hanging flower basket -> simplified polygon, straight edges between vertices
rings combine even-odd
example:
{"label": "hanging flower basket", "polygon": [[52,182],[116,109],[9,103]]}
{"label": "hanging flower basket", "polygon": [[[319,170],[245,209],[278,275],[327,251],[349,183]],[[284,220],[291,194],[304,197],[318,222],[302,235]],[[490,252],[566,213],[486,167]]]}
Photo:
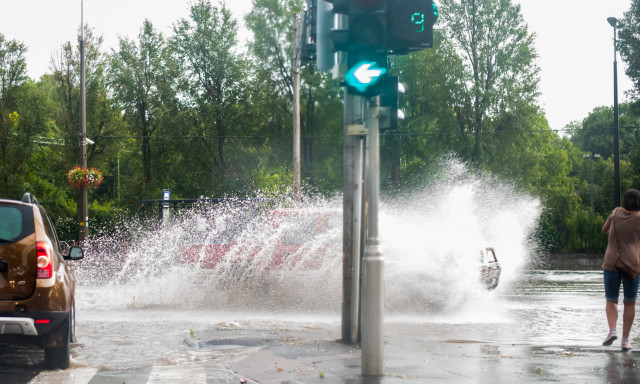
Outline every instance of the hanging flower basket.
{"label": "hanging flower basket", "polygon": [[100,186],[103,180],[103,175],[100,171],[93,167],[89,169],[77,166],[67,172],[67,178],[70,184],[74,188],[80,188],[85,187],[89,188],[96,189]]}

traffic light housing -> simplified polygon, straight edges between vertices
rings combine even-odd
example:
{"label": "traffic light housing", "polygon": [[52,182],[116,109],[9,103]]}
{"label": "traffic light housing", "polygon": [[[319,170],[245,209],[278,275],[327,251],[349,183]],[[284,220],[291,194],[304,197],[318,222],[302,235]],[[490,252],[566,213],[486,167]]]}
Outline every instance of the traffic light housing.
{"label": "traffic light housing", "polygon": [[330,2],[322,0],[317,0],[317,5],[315,8],[316,15],[315,19],[316,53],[316,65],[319,70],[327,72],[331,72],[335,64],[334,51],[334,46],[331,34],[333,26],[334,13],[332,4]]}
{"label": "traffic light housing", "polygon": [[[381,85],[380,79],[384,76],[387,69],[387,56],[406,54],[410,52],[433,47],[433,26],[438,18],[438,10],[434,0],[317,0],[317,7],[311,7],[317,10],[317,66],[321,70],[334,72],[334,78],[344,77],[349,93],[369,97],[381,95],[385,87]],[[348,59],[344,60],[344,55],[334,56],[335,51],[346,52]],[[335,14],[340,15],[338,19],[338,28],[334,28],[334,18]]]}
{"label": "traffic light housing", "polygon": [[341,51],[346,51],[350,52],[357,51],[380,52],[386,52],[386,43],[387,5],[390,0],[330,0],[333,4],[333,11],[338,14],[346,15],[348,21],[348,25],[347,29],[340,29],[332,30],[331,33],[335,49]]}
{"label": "traffic light housing", "polygon": [[386,52],[385,40],[386,38],[386,16],[388,0],[350,0],[349,17],[348,31],[349,29],[349,51],[361,51]]}
{"label": "traffic light housing", "polygon": [[333,5],[333,12],[348,16],[348,29],[335,29],[331,31],[335,50],[352,52],[356,51],[385,52],[389,54],[403,54],[433,47],[433,27],[439,16],[437,5],[434,0],[329,0]]}
{"label": "traffic light housing", "polygon": [[387,118],[380,120],[380,130],[383,131],[397,129],[398,121],[404,119],[404,115],[403,111],[399,109],[399,97],[401,93],[404,93],[404,86],[399,81],[398,76],[386,76],[379,82],[380,94],[380,102],[381,114]]}
{"label": "traffic light housing", "polygon": [[389,7],[387,13],[387,26],[386,47],[389,52],[393,54],[405,54],[411,51],[416,51],[433,47],[433,27],[439,16],[437,6],[434,0],[395,0]]}

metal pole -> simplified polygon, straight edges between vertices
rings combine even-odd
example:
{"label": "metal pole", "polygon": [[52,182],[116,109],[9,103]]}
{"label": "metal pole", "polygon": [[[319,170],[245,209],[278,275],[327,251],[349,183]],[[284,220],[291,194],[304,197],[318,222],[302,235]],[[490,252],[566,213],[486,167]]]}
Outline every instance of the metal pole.
{"label": "metal pole", "polygon": [[613,17],[609,17],[607,20],[614,29],[614,60],[613,64],[614,82],[614,201],[616,207],[620,206],[621,193],[620,178],[620,160],[619,137],[619,116],[618,93],[617,68],[617,19]]}
{"label": "metal pole", "polygon": [[343,114],[344,128],[343,153],[343,288],[342,315],[342,339],[344,343],[348,343],[351,339],[351,330],[353,325],[352,314],[353,297],[352,293],[353,283],[353,259],[355,255],[353,250],[354,240],[353,224],[354,208],[354,172],[355,168],[354,163],[355,144],[356,138],[347,134],[347,129],[348,125],[353,119],[354,114],[353,107],[353,96],[349,95],[344,89],[344,110]]}
{"label": "metal pole", "polygon": [[590,157],[591,175],[590,194],[591,211],[593,211],[594,207],[593,200],[593,166],[594,154],[592,153],[591,152]]}
{"label": "metal pole", "polygon": [[[365,187],[364,176],[366,160],[365,136],[356,136],[354,156],[353,185],[353,208],[352,231],[352,271],[351,314],[351,331],[350,340],[352,344],[357,344],[360,339],[360,305],[361,283],[361,266],[362,250],[364,243],[364,225],[363,221],[365,217],[364,207],[365,195],[364,191]],[[353,100],[354,116],[363,116],[364,110],[363,97],[350,96]]]}
{"label": "metal pole", "polygon": [[367,123],[369,130],[369,236],[363,259],[362,274],[362,361],[361,373],[365,376],[381,376],[383,372],[384,318],[384,260],[380,247],[378,235],[379,168],[379,97],[375,97],[370,105],[369,112],[367,116]]}
{"label": "metal pole", "polygon": [[352,263],[351,314],[350,341],[354,344],[358,343],[359,329],[359,318],[360,276],[360,252],[361,242],[360,232],[363,213],[360,208],[362,207],[362,189],[363,185],[361,175],[363,164],[362,159],[363,143],[363,139],[359,137],[355,139],[355,146],[353,156],[354,163],[353,182],[353,208],[352,231]]}
{"label": "metal pole", "polygon": [[344,92],[344,138],[343,161],[343,284],[342,323],[342,340],[346,343],[358,343],[360,332],[359,322],[360,318],[360,277],[362,248],[364,243],[363,233],[364,203],[364,185],[363,178],[365,160],[364,138],[367,133],[362,131],[358,127],[364,127],[365,98],[349,94],[345,87]]}
{"label": "metal pole", "polygon": [[[86,105],[85,68],[85,50],[84,33],[83,10],[83,1],[81,0],[81,28],[80,51],[81,60],[80,73],[80,138],[81,159],[80,159],[82,168],[87,168],[87,156],[86,125]],[[80,194],[79,223],[78,241],[88,240],[89,236],[88,225],[88,191],[86,186],[82,186]]]}
{"label": "metal pole", "polygon": [[301,44],[301,39],[302,33],[300,33],[301,29],[300,16],[296,14],[293,19],[294,29],[294,56],[292,73],[293,81],[293,182],[295,201],[300,202],[301,177],[300,176],[301,150],[300,147],[300,66]]}

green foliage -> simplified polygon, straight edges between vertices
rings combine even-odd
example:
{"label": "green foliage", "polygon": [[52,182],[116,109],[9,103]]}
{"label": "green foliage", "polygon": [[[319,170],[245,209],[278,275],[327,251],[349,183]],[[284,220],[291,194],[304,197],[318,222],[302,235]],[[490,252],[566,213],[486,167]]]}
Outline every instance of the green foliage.
{"label": "green foliage", "polygon": [[602,226],[609,214],[602,215],[592,212],[588,209],[578,208],[571,212],[571,216],[567,222],[567,232],[568,238],[563,252],[573,252],[602,253],[606,249],[607,241],[607,235],[602,233]]}
{"label": "green foliage", "polygon": [[[600,154],[603,158],[607,159],[613,156],[613,127],[614,115],[612,107],[597,107],[579,124],[573,132],[570,140],[577,146],[587,152]],[[631,113],[631,105],[626,103],[622,103],[619,108],[620,112],[619,119],[619,137],[621,157],[625,157],[637,143],[637,129],[640,119]]]}
{"label": "green foliage", "polygon": [[[292,194],[292,15],[301,11],[302,0],[255,0],[244,21],[253,35],[246,47],[238,41],[238,24],[224,4],[195,0],[186,19],[177,20],[170,35],[164,36],[145,20],[136,39],[121,37],[118,48],[107,54],[101,51],[102,37],[85,27],[87,74],[87,134],[96,144],[88,146],[88,167],[96,167],[104,174],[103,184],[89,195],[90,234],[107,233],[137,215],[155,218],[157,212],[138,208],[140,200],[161,198],[162,189],[170,189],[174,198],[252,196],[283,197]],[[455,158],[473,167],[477,174],[497,178],[542,199],[543,207],[536,239],[548,252],[603,252],[607,240],[600,227],[613,206],[612,115],[611,107],[597,107],[584,120],[572,123],[569,137],[552,132],[537,102],[539,74],[533,34],[529,33],[518,6],[509,0],[476,1],[444,0],[440,6],[441,16],[434,38],[434,49],[390,58],[390,69],[407,87],[400,103],[407,117],[397,130],[381,135],[381,185],[385,195],[412,189],[427,178],[439,180],[446,159]],[[0,36],[0,187],[3,197],[20,198],[25,191],[33,192],[51,213],[62,239],[74,239],[77,231],[77,192],[69,187],[64,174],[79,162],[79,45],[63,44],[51,71],[37,82],[26,77],[25,46]],[[341,85],[328,74],[316,71],[313,62],[301,70],[301,171],[304,190],[331,196],[342,189],[343,118]],[[640,103],[621,104],[620,126],[622,190],[640,185]],[[620,50],[635,82],[635,74],[638,0],[634,0],[620,27]],[[593,151],[603,157],[593,163],[593,183],[590,162],[582,156]]]}
{"label": "green foliage", "polygon": [[517,112],[519,108],[533,104],[538,94],[539,68],[536,63],[537,55],[534,46],[534,35],[529,32],[521,14],[519,5],[514,5],[510,0],[491,0],[479,2],[460,0],[444,0],[440,7],[444,30],[449,42],[459,57],[461,72],[457,73],[455,80],[457,84],[453,106],[461,133],[473,133],[473,144],[472,159],[478,171],[484,165],[483,156],[489,133],[495,132],[495,126],[490,122],[501,115]]}
{"label": "green foliage", "polygon": [[122,222],[125,212],[122,208],[117,207],[114,202],[101,203],[95,200],[89,207],[90,227],[90,233],[97,234],[110,235],[114,234],[117,229]]}
{"label": "green foliage", "polygon": [[633,95],[637,101],[640,96],[640,0],[632,0],[630,8],[619,21],[618,36],[618,48],[622,57],[626,64],[626,73],[633,82],[634,86]]}

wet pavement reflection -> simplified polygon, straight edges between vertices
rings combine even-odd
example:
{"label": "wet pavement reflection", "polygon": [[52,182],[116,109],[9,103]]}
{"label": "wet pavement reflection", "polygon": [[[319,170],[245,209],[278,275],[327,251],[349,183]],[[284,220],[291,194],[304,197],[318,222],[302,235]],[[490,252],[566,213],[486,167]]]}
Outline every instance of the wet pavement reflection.
{"label": "wet pavement reflection", "polygon": [[[43,353],[37,348],[0,343],[0,369],[3,383],[153,383],[157,382],[222,383],[279,383],[287,381],[309,383],[364,383],[451,382],[488,383],[522,380],[538,382],[585,382],[640,383],[640,351],[620,352],[619,343],[607,348],[600,345],[606,330],[599,258],[585,258],[582,262],[548,260],[487,295],[475,296],[455,313],[429,312],[390,312],[386,317],[385,375],[378,378],[360,376],[360,352],[357,346],[340,343],[340,321],[338,312],[297,311],[292,312],[225,308],[216,309],[184,308],[176,310],[159,305],[133,307],[105,308],[98,304],[113,286],[79,287],[80,303],[77,318],[78,343],[72,345],[72,367],[65,371],[44,371],[42,367]],[[632,332],[631,342],[640,345],[637,327]]]}

